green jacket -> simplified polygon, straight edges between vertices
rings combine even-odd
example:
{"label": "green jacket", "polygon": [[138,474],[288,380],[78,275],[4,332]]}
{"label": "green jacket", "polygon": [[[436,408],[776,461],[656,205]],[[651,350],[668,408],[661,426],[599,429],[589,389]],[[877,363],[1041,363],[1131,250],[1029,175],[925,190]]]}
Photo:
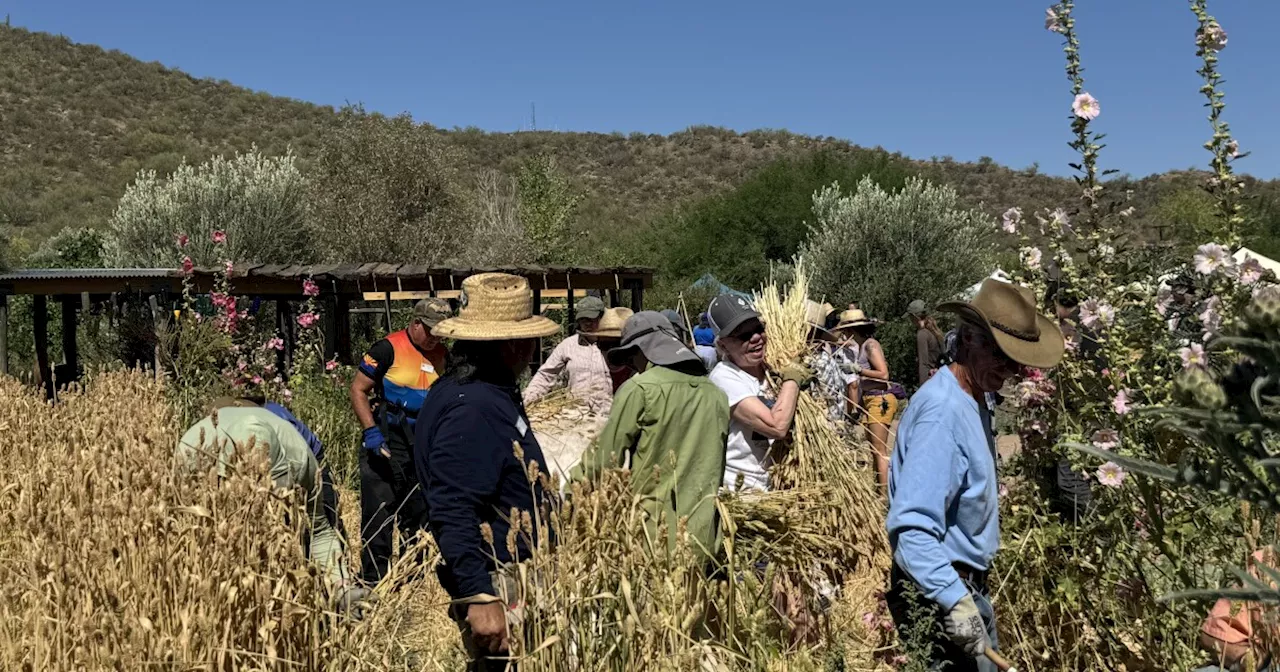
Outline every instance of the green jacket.
{"label": "green jacket", "polygon": [[650,531],[656,533],[659,520],[668,520],[666,532],[669,549],[675,546],[678,518],[686,518],[690,544],[704,556],[713,557],[719,548],[719,534],[715,496],[723,478],[730,411],[726,395],[704,375],[692,375],[668,367],[654,366],[627,381],[615,395],[608,423],[575,472],[575,478],[590,477],[606,469],[623,467],[629,459],[633,491],[646,497],[643,504],[649,516]]}
{"label": "green jacket", "polygon": [[307,442],[290,423],[263,408],[227,407],[216,411],[217,423],[215,428],[213,416],[206,417],[189,429],[180,440],[174,452],[180,464],[190,469],[199,469],[202,456],[208,460],[218,455],[218,475],[226,477],[228,461],[238,446],[244,448],[251,438],[256,438],[255,448],[268,447],[271,480],[274,486],[282,489],[299,488],[305,492],[311,527],[309,556],[336,585],[346,578],[343,539],[324,514],[319,466]]}

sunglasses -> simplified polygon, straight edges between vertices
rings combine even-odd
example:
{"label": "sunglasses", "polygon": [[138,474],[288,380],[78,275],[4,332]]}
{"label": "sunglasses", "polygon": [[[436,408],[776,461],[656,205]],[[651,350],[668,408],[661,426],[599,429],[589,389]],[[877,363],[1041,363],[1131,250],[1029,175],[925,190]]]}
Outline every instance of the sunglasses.
{"label": "sunglasses", "polygon": [[763,324],[757,323],[757,324],[749,328],[736,331],[728,336],[729,338],[740,341],[747,341],[757,335],[765,333],[765,328]]}

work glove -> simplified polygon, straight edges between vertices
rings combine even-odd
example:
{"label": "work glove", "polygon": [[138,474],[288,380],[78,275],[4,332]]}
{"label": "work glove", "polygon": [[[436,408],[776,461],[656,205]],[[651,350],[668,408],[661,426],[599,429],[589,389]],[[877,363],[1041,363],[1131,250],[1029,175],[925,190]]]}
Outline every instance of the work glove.
{"label": "work glove", "polygon": [[953,643],[960,647],[968,654],[975,657],[983,654],[990,646],[984,621],[972,596],[967,594],[944,616],[944,630]]}
{"label": "work glove", "polygon": [[363,429],[362,440],[362,445],[364,449],[369,451],[374,454],[378,454],[384,457],[390,457],[390,453],[388,449],[386,440],[379,428],[375,426]]}
{"label": "work glove", "polygon": [[811,369],[799,363],[794,363],[782,366],[778,373],[784,382],[795,382],[802,389],[806,388],[814,379],[815,375]]}
{"label": "work glove", "polygon": [[846,361],[841,364],[841,368],[845,373],[858,375],[863,371],[863,367],[855,361]]}

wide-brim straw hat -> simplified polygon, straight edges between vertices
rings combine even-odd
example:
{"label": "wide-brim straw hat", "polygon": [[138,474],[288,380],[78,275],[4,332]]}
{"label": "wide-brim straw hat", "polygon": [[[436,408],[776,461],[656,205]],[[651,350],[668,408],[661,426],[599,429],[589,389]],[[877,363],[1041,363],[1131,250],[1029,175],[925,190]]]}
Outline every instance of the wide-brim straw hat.
{"label": "wide-brim straw hat", "polygon": [[1027,367],[1043,369],[1057,366],[1064,353],[1064,338],[1055,321],[1040,313],[1037,309],[1033,292],[1028,288],[989,278],[984,281],[975,297],[968,303],[956,301],[943,303],[936,309],[958,314],[962,318],[985,326],[990,332],[1001,350],[1012,360]]}
{"label": "wide-brim straw hat", "polygon": [[462,284],[459,315],[441,322],[432,328],[432,333],[439,337],[465,341],[498,341],[548,337],[559,332],[559,327],[553,320],[533,315],[533,294],[526,278],[502,273],[484,273],[467,277]]}
{"label": "wide-brim straw hat", "polygon": [[810,300],[806,300],[806,320],[811,327],[822,329],[825,325],[828,317],[834,311],[834,307],[828,303],[820,304],[815,301]]}
{"label": "wide-brim straw hat", "polygon": [[840,330],[861,326],[872,325],[878,324],[878,321],[867,317],[862,309],[848,309],[841,313],[839,322],[835,329]]}
{"label": "wide-brim straw hat", "polygon": [[627,321],[635,312],[629,308],[623,307],[615,307],[605,311],[599,320],[598,328],[594,331],[586,333],[588,335],[601,338],[621,339],[623,327]]}

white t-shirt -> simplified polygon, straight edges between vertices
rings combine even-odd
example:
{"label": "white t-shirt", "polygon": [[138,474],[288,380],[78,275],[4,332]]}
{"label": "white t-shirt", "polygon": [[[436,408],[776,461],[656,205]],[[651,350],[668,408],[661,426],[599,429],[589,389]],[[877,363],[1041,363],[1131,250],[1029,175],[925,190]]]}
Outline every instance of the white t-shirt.
{"label": "white t-shirt", "polygon": [[714,346],[702,345],[696,345],[695,350],[696,354],[701,358],[709,373],[714,368],[718,362],[718,354]]}
{"label": "white t-shirt", "polygon": [[[726,465],[723,481],[724,488],[735,489],[739,474],[743,475],[743,487],[764,490],[769,490],[768,469],[773,463],[769,453],[771,441],[757,434],[750,428],[731,417],[727,442]],[[709,374],[709,379],[727,395],[731,412],[738,403],[750,397],[761,398],[763,387],[761,381],[727,361],[720,361]]]}

